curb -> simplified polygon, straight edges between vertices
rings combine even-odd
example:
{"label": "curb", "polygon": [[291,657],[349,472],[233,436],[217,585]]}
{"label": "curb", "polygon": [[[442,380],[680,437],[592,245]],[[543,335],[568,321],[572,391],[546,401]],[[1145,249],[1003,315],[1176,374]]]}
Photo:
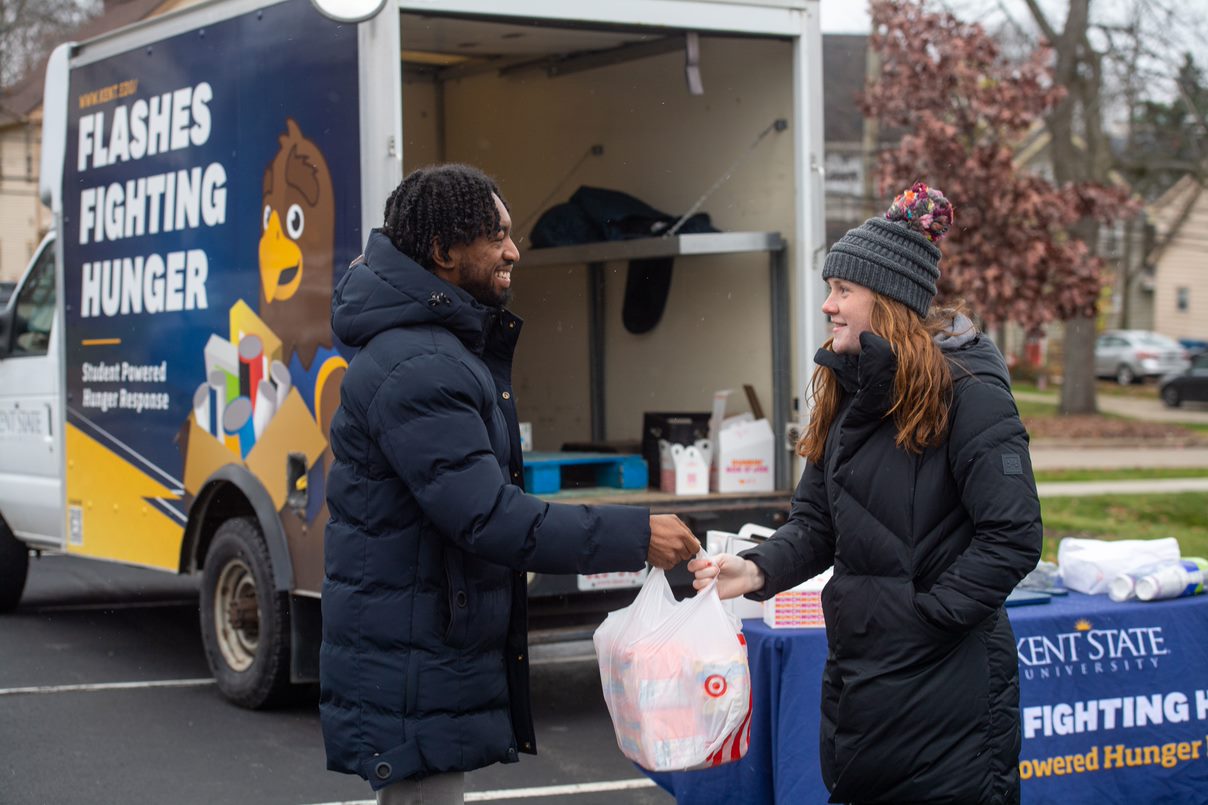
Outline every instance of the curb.
{"label": "curb", "polygon": [[1109,438],[1091,439],[1030,438],[1030,449],[1035,450],[1108,449],[1141,449],[1164,450],[1200,449],[1208,448],[1208,439],[1182,438],[1171,440],[1162,440],[1133,438],[1107,439]]}

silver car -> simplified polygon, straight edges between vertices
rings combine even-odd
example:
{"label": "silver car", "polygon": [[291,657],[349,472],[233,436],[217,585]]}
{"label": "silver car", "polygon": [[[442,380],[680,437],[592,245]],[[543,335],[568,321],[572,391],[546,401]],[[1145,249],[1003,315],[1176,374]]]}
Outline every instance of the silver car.
{"label": "silver car", "polygon": [[1132,330],[1105,331],[1096,341],[1094,359],[1096,377],[1112,377],[1121,385],[1128,385],[1148,377],[1161,377],[1168,374],[1184,372],[1190,365],[1187,351],[1176,341],[1164,335],[1152,331]]}

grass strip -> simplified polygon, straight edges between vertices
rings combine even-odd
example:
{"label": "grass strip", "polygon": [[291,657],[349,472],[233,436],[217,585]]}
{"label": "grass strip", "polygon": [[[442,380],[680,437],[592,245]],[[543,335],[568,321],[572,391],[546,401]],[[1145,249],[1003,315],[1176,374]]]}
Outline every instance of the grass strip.
{"label": "grass strip", "polygon": [[1166,479],[1173,478],[1199,478],[1208,477],[1208,467],[1195,468],[1179,467],[1133,467],[1129,468],[1095,469],[1071,469],[1035,471],[1035,479],[1038,483],[1051,482],[1083,482],[1088,481]]}
{"label": "grass strip", "polygon": [[1058,543],[1062,537],[1075,536],[1103,539],[1154,539],[1173,536],[1178,540],[1181,554],[1191,556],[1208,556],[1208,492],[1170,494],[1118,495],[1043,498],[1041,502],[1045,538],[1043,558],[1056,563]]}

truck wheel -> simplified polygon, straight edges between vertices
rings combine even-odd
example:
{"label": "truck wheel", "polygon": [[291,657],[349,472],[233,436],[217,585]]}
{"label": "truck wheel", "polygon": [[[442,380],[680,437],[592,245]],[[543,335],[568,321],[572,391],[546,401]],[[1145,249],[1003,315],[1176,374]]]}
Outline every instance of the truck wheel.
{"label": "truck wheel", "polygon": [[200,620],[207,659],[220,691],[232,702],[252,710],[276,704],[289,691],[290,661],[288,595],[275,592],[270,557],[260,529],[252,519],[233,517],[219,526],[205,560],[200,595]]}
{"label": "truck wheel", "polygon": [[1167,407],[1176,408],[1181,405],[1181,397],[1178,389],[1171,384],[1162,389],[1161,396]]}
{"label": "truck wheel", "polygon": [[8,612],[16,608],[22,595],[28,573],[29,553],[28,547],[14,536],[5,524],[0,520],[0,612]]}

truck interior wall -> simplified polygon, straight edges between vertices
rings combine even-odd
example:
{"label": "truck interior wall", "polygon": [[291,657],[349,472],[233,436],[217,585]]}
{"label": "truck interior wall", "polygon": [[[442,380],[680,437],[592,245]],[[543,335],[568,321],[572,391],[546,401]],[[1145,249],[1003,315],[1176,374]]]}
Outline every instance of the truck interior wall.
{"label": "truck interior wall", "polygon": [[[403,101],[402,109],[403,117],[403,175],[417,168],[440,161],[438,87],[431,77],[408,78],[404,70]],[[383,207],[386,199],[382,199]]]}
{"label": "truck interior wall", "polygon": [[[587,269],[584,265],[524,267],[528,231],[543,210],[568,198],[582,184],[624,191],[673,216],[685,212],[776,118],[791,119],[791,45],[779,40],[703,38],[699,60],[705,94],[693,97],[686,87],[683,53],[674,53],[551,78],[538,70],[501,77],[491,72],[444,83],[444,158],[478,165],[495,177],[510,203],[522,256],[515,275],[513,309],[527,321],[513,379],[522,418],[533,422],[535,447],[547,450],[590,438]],[[606,267],[606,439],[637,439],[644,411],[709,410],[714,389],[753,385],[770,415],[772,390],[769,258],[764,253],[677,258],[664,317],[652,331],[638,336],[627,332],[620,321],[627,265],[613,262]],[[793,146],[790,134],[771,132],[702,207],[718,229],[778,231],[791,243],[793,234]],[[422,116],[415,139],[405,133],[404,166],[422,165],[433,127]],[[411,124],[430,100],[428,87],[408,81],[404,85],[405,120]],[[586,158],[570,178],[559,184],[594,144],[603,145],[603,155]],[[747,409],[740,390],[730,405],[730,414]]]}

